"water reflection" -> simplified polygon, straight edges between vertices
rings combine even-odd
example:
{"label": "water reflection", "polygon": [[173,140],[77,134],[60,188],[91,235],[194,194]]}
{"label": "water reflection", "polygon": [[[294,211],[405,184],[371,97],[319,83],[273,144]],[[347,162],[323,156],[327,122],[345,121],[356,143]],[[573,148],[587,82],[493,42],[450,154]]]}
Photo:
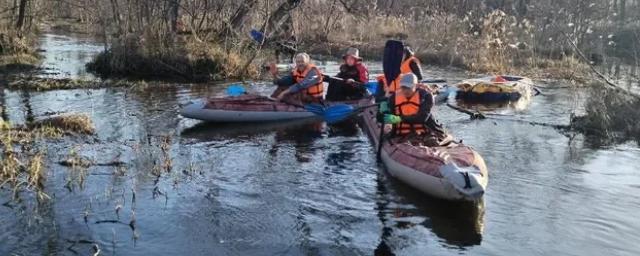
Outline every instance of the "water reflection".
{"label": "water reflection", "polygon": [[39,47],[42,49],[43,61],[41,66],[43,71],[38,75],[47,78],[51,78],[96,79],[93,75],[87,72],[85,66],[97,53],[105,48],[98,44],[91,38],[83,38],[76,35],[72,36],[51,34],[44,34],[39,41]]}
{"label": "water reflection", "polygon": [[[438,200],[426,196],[420,192],[405,185],[399,181],[385,174],[379,174],[378,179],[378,196],[377,203],[378,217],[384,225],[381,234],[380,243],[375,251],[375,255],[394,255],[394,252],[403,251],[403,244],[412,238],[406,236],[417,235],[421,233],[416,231],[416,227],[421,226],[431,231],[443,241],[450,248],[456,248],[461,250],[481,244],[484,227],[484,201],[462,203]],[[411,254],[418,253],[417,248],[411,248],[403,252]]]}
{"label": "water reflection", "polygon": [[[452,254],[497,255],[638,254],[637,217],[640,187],[640,152],[636,144],[592,148],[588,138],[566,136],[553,129],[512,122],[482,121],[452,122],[467,117],[437,105],[437,116],[456,136],[475,148],[486,160],[491,172],[490,185],[484,200],[476,204],[463,205],[431,199],[393,179],[376,162],[372,147],[357,125],[351,121],[331,126],[314,120],[260,124],[204,124],[178,116],[179,105],[196,98],[218,95],[224,86],[208,85],[186,86],[160,84],[141,89],[78,90],[26,93],[5,90],[2,100],[6,117],[18,125],[45,116],[50,112],[77,112],[89,114],[97,127],[97,139],[71,137],[47,143],[47,191],[54,200],[34,209],[33,201],[24,195],[22,202],[10,202],[11,191],[1,189],[0,224],[0,254],[54,254],[87,255],[92,253],[91,244],[80,243],[71,247],[73,241],[91,241],[99,245],[105,255],[208,255],[275,255],[448,255]],[[518,118],[549,123],[568,123],[568,116],[584,99],[582,91],[570,90],[561,85],[554,89],[546,88],[544,95],[535,97],[525,110],[517,112]],[[74,149],[99,163],[117,159],[125,163],[122,170],[109,166],[93,166],[87,169],[84,189],[64,189],[65,179],[71,170],[56,163]],[[429,68],[430,72],[446,78],[460,78],[465,74]],[[488,106],[488,111],[515,114],[511,106]],[[172,164],[158,175],[153,172],[168,159]],[[267,84],[256,84],[256,91],[271,91]],[[335,71],[337,65],[327,62],[326,69]],[[136,230],[127,224],[136,219]],[[379,70],[379,62],[369,66]]]}

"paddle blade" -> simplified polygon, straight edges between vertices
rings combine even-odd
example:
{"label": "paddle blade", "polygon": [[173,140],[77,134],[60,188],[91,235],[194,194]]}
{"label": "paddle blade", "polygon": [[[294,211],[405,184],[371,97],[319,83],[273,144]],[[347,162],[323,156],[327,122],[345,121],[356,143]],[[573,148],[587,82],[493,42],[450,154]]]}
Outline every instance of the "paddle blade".
{"label": "paddle blade", "polygon": [[246,93],[246,89],[241,85],[236,84],[228,87],[226,91],[227,95],[232,96],[238,96],[242,95]]}
{"label": "paddle blade", "polygon": [[304,109],[316,115],[320,116],[324,116],[325,112],[325,108],[323,105],[315,103],[311,103],[313,104],[308,104],[304,105]]}
{"label": "paddle blade", "polygon": [[261,32],[254,29],[253,28],[250,32],[250,35],[253,39],[255,41],[259,44],[262,44],[264,39],[264,34]]}
{"label": "paddle blade", "polygon": [[354,107],[350,105],[344,104],[337,104],[325,109],[325,112],[323,116],[325,121],[328,123],[335,123],[346,119],[351,116],[354,112]]}
{"label": "paddle blade", "polygon": [[403,59],[404,45],[401,41],[393,40],[388,40],[385,45],[383,59],[383,66],[384,74],[388,84],[395,80],[400,74],[400,69]]}
{"label": "paddle blade", "polygon": [[378,81],[374,80],[372,81],[370,81],[365,84],[366,89],[368,90],[371,95],[375,95],[377,91],[378,87]]}

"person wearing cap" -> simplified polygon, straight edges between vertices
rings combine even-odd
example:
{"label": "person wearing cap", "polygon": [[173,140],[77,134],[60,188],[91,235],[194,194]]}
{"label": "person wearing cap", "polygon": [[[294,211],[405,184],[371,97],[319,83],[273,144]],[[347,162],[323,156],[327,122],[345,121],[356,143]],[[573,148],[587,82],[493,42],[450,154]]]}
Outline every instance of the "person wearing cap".
{"label": "person wearing cap", "polygon": [[[403,50],[401,66],[400,67],[400,74],[404,74],[411,73],[415,75],[420,82],[423,78],[423,75],[419,60],[409,46],[405,46]],[[386,80],[384,75],[381,75],[376,78],[379,84],[379,88],[377,92],[376,98],[380,99],[388,97],[397,91],[399,87],[399,82],[400,76],[388,84]]]}
{"label": "person wearing cap", "polygon": [[295,67],[291,74],[281,78],[278,77],[276,68],[270,68],[270,71],[274,79],[274,84],[278,85],[278,87],[271,96],[279,100],[283,100],[286,96],[298,95],[301,102],[306,103],[319,103],[323,101],[324,91],[323,76],[320,70],[315,65],[311,63],[310,56],[305,53],[299,53],[294,57]]}
{"label": "person wearing cap", "polygon": [[[432,94],[425,90],[417,87],[418,81],[417,76],[411,73],[402,74],[399,81],[399,90],[390,96],[387,102],[381,103],[379,111],[383,116],[383,122],[392,126],[392,135],[404,136],[412,134],[419,135],[425,134],[429,131],[434,131],[443,132],[439,126],[435,122],[431,116],[431,112],[434,102]],[[430,121],[434,123],[429,125]]]}
{"label": "person wearing cap", "polygon": [[362,61],[362,59],[359,55],[359,50],[355,48],[348,48],[346,52],[343,56],[344,63],[340,67],[340,71],[335,77],[340,78],[340,80],[329,80],[329,87],[327,92],[326,99],[330,101],[355,100],[360,99],[366,95],[366,89],[361,85],[368,82],[368,70]]}

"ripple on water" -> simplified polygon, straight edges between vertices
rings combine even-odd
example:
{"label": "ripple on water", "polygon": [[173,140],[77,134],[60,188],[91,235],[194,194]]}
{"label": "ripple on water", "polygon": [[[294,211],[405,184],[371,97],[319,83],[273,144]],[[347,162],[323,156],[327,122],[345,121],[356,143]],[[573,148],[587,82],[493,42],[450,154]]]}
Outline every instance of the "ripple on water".
{"label": "ripple on water", "polygon": [[[370,255],[373,250],[387,248],[399,255],[435,254],[505,255],[638,254],[637,218],[640,177],[637,172],[640,149],[635,145],[592,149],[549,128],[503,121],[459,121],[468,118],[439,105],[436,114],[455,135],[474,148],[484,157],[490,170],[490,185],[485,198],[486,212],[428,198],[387,175],[376,163],[375,153],[365,136],[356,126],[338,127],[315,123],[243,124],[239,125],[201,124],[178,116],[179,106],[197,98],[221,95],[227,84],[180,86],[153,84],[143,91],[119,88],[41,92],[6,92],[4,100],[11,122],[24,123],[26,113],[38,119],[52,112],[79,112],[89,114],[98,128],[98,140],[89,143],[76,138],[49,145],[50,154],[64,156],[78,144],[81,152],[100,161],[112,158],[121,152],[127,171],[121,176],[100,175],[114,171],[109,167],[90,167],[84,189],[67,190],[64,186],[70,170],[52,163],[46,186],[55,200],[40,211],[41,225],[28,225],[35,217],[23,214],[20,206],[0,207],[0,253],[46,254],[42,248],[69,255],[67,239],[86,239],[96,241],[106,254],[147,255],[246,255],[259,254]],[[491,111],[539,122],[567,124],[568,113],[581,110],[575,103],[583,97],[580,91],[546,88],[545,95],[535,97],[526,110],[496,109]],[[68,58],[83,59],[65,51],[75,48],[85,51],[83,42],[63,37],[47,36],[50,52]],[[169,154],[174,167],[159,178],[149,174],[156,164],[163,160],[159,145],[167,134],[171,140]],[[455,81],[465,77],[462,73],[430,68],[429,73]],[[267,93],[274,88],[267,83],[247,85],[250,90]],[[120,223],[95,223],[101,220],[118,220],[115,208],[121,204]],[[337,70],[336,62],[320,63],[331,73]],[[83,255],[91,252],[90,244],[75,247]],[[371,73],[380,73],[382,65],[373,62]],[[135,209],[135,233],[129,226]],[[84,211],[89,208],[88,224],[84,224]],[[136,205],[131,203],[136,190]]]}

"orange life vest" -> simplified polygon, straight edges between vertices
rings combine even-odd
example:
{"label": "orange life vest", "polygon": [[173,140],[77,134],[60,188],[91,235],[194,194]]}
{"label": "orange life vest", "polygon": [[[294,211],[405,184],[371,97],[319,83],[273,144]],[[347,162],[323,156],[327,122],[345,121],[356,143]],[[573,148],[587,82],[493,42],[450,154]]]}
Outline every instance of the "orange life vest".
{"label": "orange life vest", "polygon": [[383,75],[378,76],[377,79],[378,81],[383,83],[383,87],[386,93],[390,93],[388,94],[394,93],[399,89],[399,85],[400,79],[405,73],[403,73],[399,75],[398,76],[395,80],[392,81],[390,87],[387,83],[385,76]]}
{"label": "orange life vest", "polygon": [[509,81],[505,79],[505,78],[501,76],[498,76],[494,77],[491,81],[491,82],[500,83],[504,83]]}
{"label": "orange life vest", "polygon": [[308,95],[314,98],[322,98],[324,93],[324,86],[322,80],[323,76],[319,69],[313,64],[307,64],[306,68],[303,72],[299,72],[297,68],[293,70],[292,75],[296,83],[299,83],[303,81],[307,75],[310,70],[315,69],[316,73],[319,77],[319,82],[307,88],[304,92]]}
{"label": "orange life vest", "polygon": [[[395,115],[401,116],[407,116],[414,115],[418,113],[420,109],[420,93],[416,91],[411,98],[407,98],[403,95],[399,93],[395,94],[394,102],[395,104]],[[417,134],[421,134],[426,132],[424,124],[412,124],[401,122],[395,127],[395,131],[397,135],[404,135],[409,134],[413,132]]]}
{"label": "orange life vest", "polygon": [[411,62],[413,62],[415,61],[417,65],[420,65],[420,61],[414,56],[412,56],[408,58],[401,64],[401,66],[400,70],[402,74],[408,73],[412,73],[411,67],[410,66]]}

